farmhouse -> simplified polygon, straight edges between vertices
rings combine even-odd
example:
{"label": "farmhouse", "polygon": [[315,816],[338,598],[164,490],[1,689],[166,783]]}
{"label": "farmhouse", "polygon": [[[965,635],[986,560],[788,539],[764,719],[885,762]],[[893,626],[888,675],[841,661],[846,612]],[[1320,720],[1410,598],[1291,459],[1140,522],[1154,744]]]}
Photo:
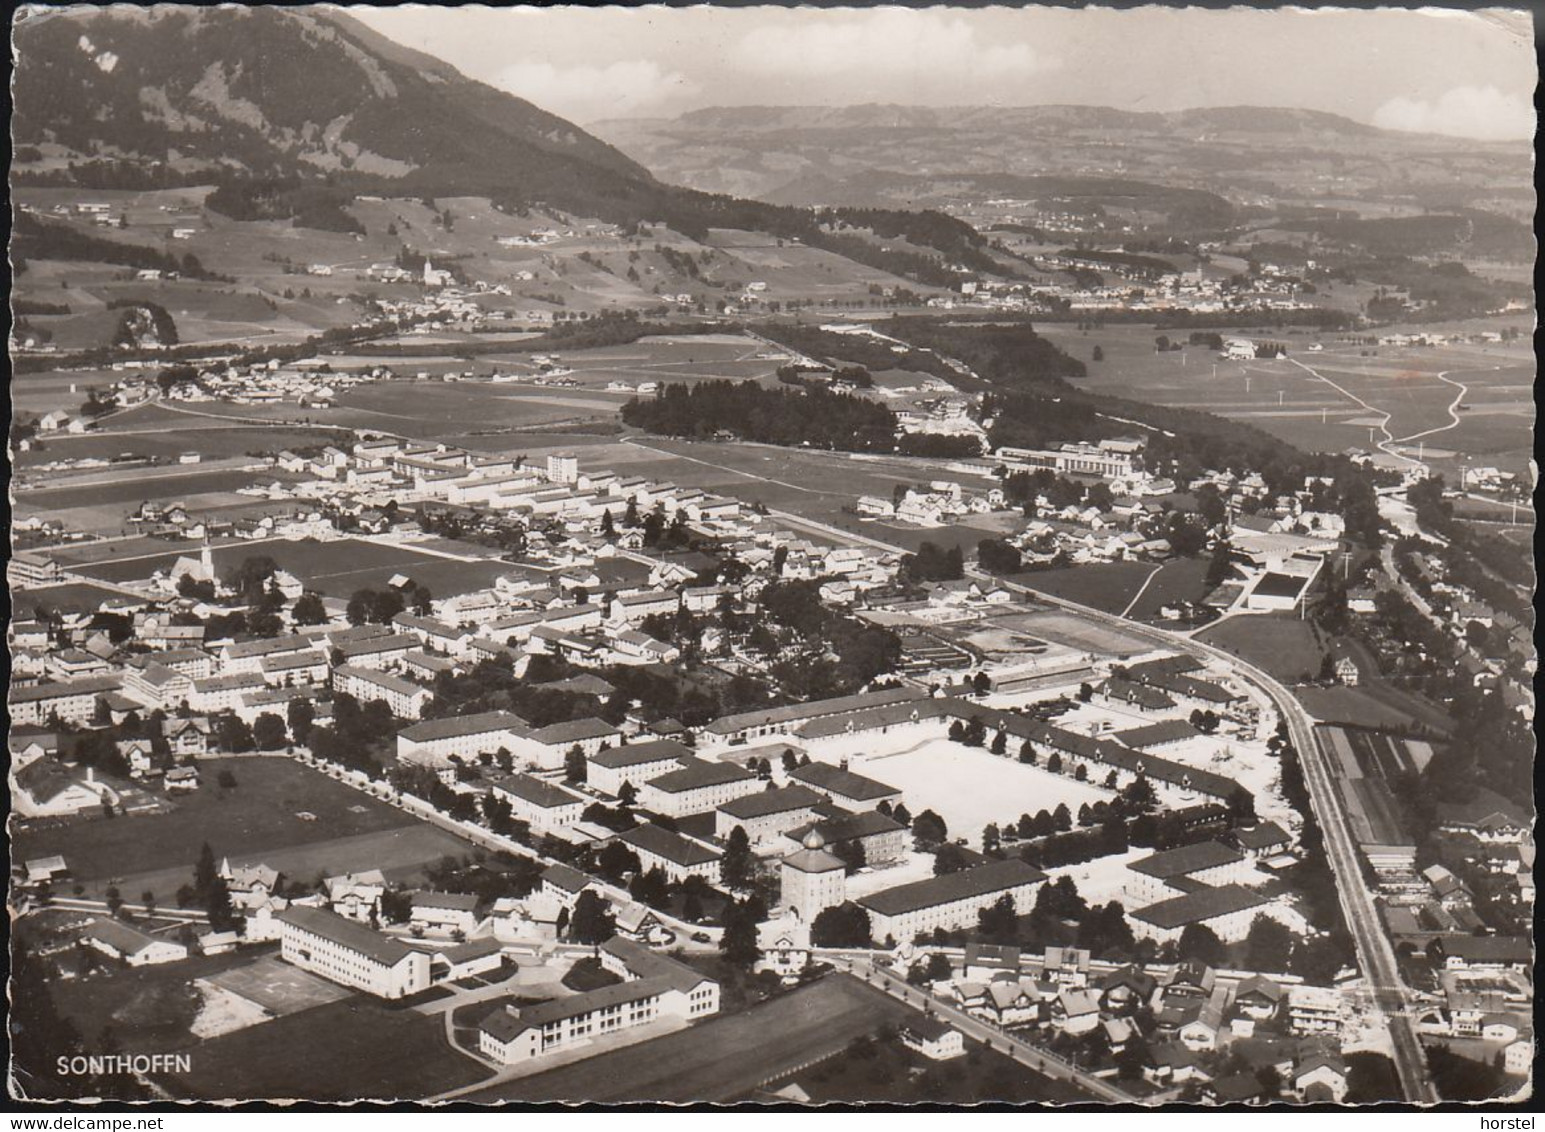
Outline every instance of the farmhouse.
{"label": "farmhouse", "polygon": [[474,894],[421,891],[414,893],[411,899],[410,923],[416,928],[439,933],[469,935],[478,923],[477,909],[479,901]]}
{"label": "farmhouse", "polygon": [[379,869],[325,878],[323,886],[329,908],[335,913],[357,922],[367,923],[379,912],[379,903],[386,887],[384,876]]}
{"label": "farmhouse", "polygon": [[288,962],[344,986],[355,988],[385,999],[399,999],[429,988],[431,956],[359,923],[329,911],[292,904],[276,916],[280,925],[281,957]]}
{"label": "farmhouse", "polygon": [[79,782],[61,765],[52,758],[47,756],[37,758],[12,771],[13,804],[17,814],[24,817],[65,816],[76,814],[101,805],[103,797],[91,788],[95,773],[88,767],[86,783]]}
{"label": "farmhouse", "polygon": [[1032,910],[1035,893],[1046,874],[1020,860],[1012,859],[973,867],[961,871],[891,888],[859,899],[857,903],[869,913],[873,938],[910,942],[920,934],[942,927],[947,930],[976,926],[978,913],[1007,894],[1021,916]]}
{"label": "farmhouse", "polygon": [[903,1045],[932,1060],[946,1060],[965,1055],[963,1034],[948,1024],[928,1015],[910,1021],[900,1032],[900,1039]]}

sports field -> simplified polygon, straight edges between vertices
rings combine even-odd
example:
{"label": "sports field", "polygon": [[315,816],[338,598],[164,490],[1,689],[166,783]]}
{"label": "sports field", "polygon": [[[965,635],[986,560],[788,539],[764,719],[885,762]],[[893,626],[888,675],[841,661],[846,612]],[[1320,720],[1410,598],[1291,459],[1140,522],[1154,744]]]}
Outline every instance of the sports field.
{"label": "sports field", "polygon": [[1086,654],[1123,658],[1151,650],[1153,646],[1142,639],[1067,612],[1052,609],[1026,613],[1014,613],[988,618],[991,623],[1035,638],[1057,644]]}
{"label": "sports field", "polygon": [[[166,905],[179,886],[189,881],[201,846],[207,842],[217,856],[240,862],[266,863],[295,879],[310,881],[318,874],[373,867],[411,871],[446,854],[469,852],[469,846],[455,837],[284,756],[204,760],[198,763],[203,787],[170,802],[170,810],[149,815],[20,821],[13,828],[14,853],[22,860],[59,853],[65,857],[75,881],[95,895],[115,883],[129,900],[148,888]],[[220,788],[217,776],[226,769],[236,777],[236,788]]]}
{"label": "sports field", "polygon": [[1326,650],[1313,623],[1288,615],[1263,614],[1233,615],[1197,633],[1197,638],[1205,643],[1225,650],[1263,668],[1276,679],[1296,684],[1317,675]]}
{"label": "sports field", "polygon": [[745,1096],[763,1082],[784,1075],[822,1055],[840,1050],[858,1035],[874,1033],[883,1023],[902,1023],[916,1012],[847,975],[832,975],[810,985],[772,999],[740,1013],[708,1020],[679,1032],[475,1093],[463,1099],[476,1103],[507,1101],[552,1102],[571,1100],[598,1103],[635,1101],[668,1103],[727,1102]]}
{"label": "sports field", "polygon": [[1111,791],[1016,761],[1018,743],[1011,746],[1008,756],[999,756],[941,738],[901,754],[877,756],[854,762],[854,770],[901,789],[912,813],[930,807],[944,819],[951,839],[965,837],[974,849],[979,846],[982,828],[990,823],[999,824],[1065,804],[1074,815],[1082,805],[1110,799]]}

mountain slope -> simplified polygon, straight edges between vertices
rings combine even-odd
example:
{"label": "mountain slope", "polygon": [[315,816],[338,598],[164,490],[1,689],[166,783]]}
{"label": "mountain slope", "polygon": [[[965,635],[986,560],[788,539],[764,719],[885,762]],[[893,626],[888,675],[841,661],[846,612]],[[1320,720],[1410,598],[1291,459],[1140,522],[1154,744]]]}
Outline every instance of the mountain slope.
{"label": "mountain slope", "polygon": [[386,40],[330,8],[148,8],[63,9],[17,23],[13,134],[17,144],[57,143],[84,157],[126,157],[185,166],[211,164],[275,177],[333,172],[428,183],[474,172],[480,180],[507,179],[524,192],[585,175],[650,183],[645,168],[571,124],[511,95],[466,78],[445,64]]}

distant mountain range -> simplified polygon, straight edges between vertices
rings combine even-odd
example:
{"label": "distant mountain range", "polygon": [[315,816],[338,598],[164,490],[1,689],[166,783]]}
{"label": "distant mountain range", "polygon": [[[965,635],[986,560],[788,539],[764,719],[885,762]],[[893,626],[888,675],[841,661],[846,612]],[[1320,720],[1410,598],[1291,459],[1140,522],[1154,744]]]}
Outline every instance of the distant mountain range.
{"label": "distant mountain range", "polygon": [[[1308,110],[1243,106],[1146,113],[1091,106],[1057,105],[1026,107],[860,105],[841,107],[714,107],[690,112],[673,119],[616,119],[593,123],[590,130],[651,169],[661,179],[709,191],[730,192],[793,204],[877,205],[896,201],[871,195],[859,175],[878,171],[930,179],[973,174],[1117,176],[1216,190],[1232,186],[1244,194],[1291,185],[1319,162],[1316,172],[1351,173],[1362,184],[1396,181],[1414,172],[1401,166],[1408,159],[1471,161],[1516,158],[1523,147],[1382,130],[1338,115]],[[1432,181],[1449,182],[1452,169]]]}

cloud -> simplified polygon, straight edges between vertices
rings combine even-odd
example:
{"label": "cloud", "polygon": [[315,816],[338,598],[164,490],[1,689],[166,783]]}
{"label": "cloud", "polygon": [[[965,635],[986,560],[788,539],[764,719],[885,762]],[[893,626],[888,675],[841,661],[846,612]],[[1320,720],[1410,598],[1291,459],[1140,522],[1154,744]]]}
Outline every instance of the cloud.
{"label": "cloud", "polygon": [[699,86],[677,71],[668,72],[649,60],[620,60],[604,66],[580,65],[559,67],[547,62],[527,60],[508,65],[499,72],[494,84],[551,112],[581,123],[612,117],[637,116],[660,111],[669,103],[698,93]]}
{"label": "cloud", "polygon": [[745,34],[729,53],[731,62],[744,73],[784,80],[816,98],[826,91],[862,89],[868,96],[890,101],[922,100],[919,95],[953,91],[963,103],[982,101],[984,83],[1005,83],[1055,66],[1023,42],[984,43],[978,37],[977,29],[962,19],[933,11],[892,8],[839,16],[808,12],[795,24],[765,25]]}
{"label": "cloud", "polygon": [[1424,132],[1491,140],[1512,140],[1532,137],[1535,129],[1535,113],[1531,102],[1522,94],[1506,94],[1494,86],[1467,86],[1452,88],[1434,102],[1400,97],[1385,102],[1373,115],[1372,124],[1383,128],[1411,132]]}

